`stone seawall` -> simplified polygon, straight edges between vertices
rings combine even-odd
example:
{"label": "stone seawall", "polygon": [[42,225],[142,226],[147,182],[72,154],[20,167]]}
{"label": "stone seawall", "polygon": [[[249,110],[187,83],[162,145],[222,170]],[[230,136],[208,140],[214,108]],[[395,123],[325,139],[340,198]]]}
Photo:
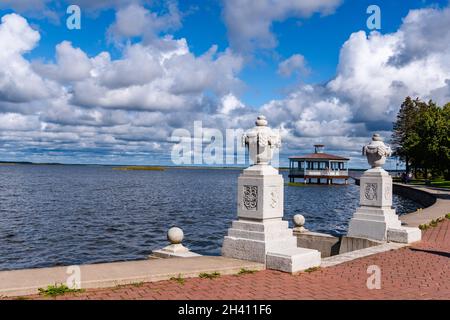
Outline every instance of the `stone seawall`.
{"label": "stone seawall", "polygon": [[401,196],[405,197],[414,201],[418,203],[424,207],[424,208],[429,207],[435,204],[437,199],[436,196],[424,190],[421,190],[407,186],[396,183],[394,183],[393,186],[393,192]]}

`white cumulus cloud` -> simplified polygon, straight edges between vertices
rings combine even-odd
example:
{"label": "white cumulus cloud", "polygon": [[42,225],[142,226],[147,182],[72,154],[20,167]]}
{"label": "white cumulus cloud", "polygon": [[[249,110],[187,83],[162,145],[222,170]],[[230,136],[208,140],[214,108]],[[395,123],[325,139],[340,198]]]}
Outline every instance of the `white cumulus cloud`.
{"label": "white cumulus cloud", "polygon": [[242,51],[249,51],[258,48],[267,49],[274,48],[277,44],[277,40],[271,29],[273,22],[282,21],[291,17],[298,18],[306,18],[315,13],[326,14],[332,13],[342,1],[340,0],[236,0],[224,0],[224,16],[227,27],[230,42],[233,48]]}
{"label": "white cumulus cloud", "polygon": [[39,33],[31,28],[25,19],[19,15],[15,14],[10,14],[2,17],[0,27],[0,42],[1,46],[0,55],[0,101],[13,102],[24,102],[47,97],[50,93],[50,89],[42,78],[33,71],[29,62],[22,55],[33,49],[39,41],[40,37]]}
{"label": "white cumulus cloud", "polygon": [[[119,162],[127,159],[144,162],[155,155],[168,161],[171,147],[169,138],[175,128],[192,129],[193,121],[202,121],[205,128],[250,128],[259,113],[266,115],[271,126],[280,128],[283,136],[283,152],[292,153],[311,148],[314,143],[325,142],[328,151],[345,150],[346,155],[356,153],[375,130],[388,138],[399,106],[407,95],[424,99],[435,99],[440,105],[450,101],[450,47],[443,41],[450,38],[450,28],[446,28],[448,22],[449,8],[411,10],[398,30],[387,34],[354,32],[342,46],[336,75],[325,84],[300,84],[282,98],[269,101],[258,109],[251,108],[240,101],[245,85],[238,76],[244,66],[242,55],[230,48],[219,51],[216,45],[201,55],[193,54],[185,38],[177,39],[170,35],[157,35],[150,41],[136,41],[125,44],[118,59],[107,51],[91,56],[66,40],[56,46],[54,61],[29,61],[25,55],[36,47],[40,39],[39,32],[32,29],[26,19],[16,14],[2,16],[0,30],[0,151],[12,150],[17,157],[31,155],[33,160],[58,161],[75,154],[78,162]],[[299,4],[289,1],[269,14],[267,7],[275,2],[265,0],[255,5],[255,13],[245,9],[252,1],[243,2],[229,1],[225,9],[226,19],[251,18],[240,22],[244,33],[233,40],[233,48],[274,39],[270,27],[272,22],[291,17],[302,17],[315,12],[330,13],[340,1],[305,1]],[[279,64],[279,73],[288,76],[305,68],[305,62],[300,54],[295,54]],[[263,20],[261,35],[253,34],[251,23],[259,18]],[[233,4],[246,10],[230,12],[229,4]],[[257,13],[266,13],[261,17],[257,18]]]}
{"label": "white cumulus cloud", "polygon": [[[348,147],[354,150],[374,131],[382,132],[389,139],[391,129],[400,105],[406,96],[419,97],[424,100],[433,99],[441,105],[450,101],[450,46],[440,40],[450,38],[450,28],[435,28],[449,24],[449,8],[442,9],[425,9],[411,10],[398,31],[387,34],[373,32],[368,35],[363,31],[353,33],[341,48],[337,75],[325,85],[301,85],[290,93],[286,98],[269,102],[262,109],[277,125],[287,129],[286,139],[294,145],[303,146],[307,140],[311,145],[315,137],[337,149]],[[415,44],[423,44],[419,51]],[[439,43],[427,47],[426,43]]]}
{"label": "white cumulus cloud", "polygon": [[295,54],[293,55],[287,59],[280,62],[278,68],[278,73],[283,76],[285,77],[289,77],[294,74],[301,74],[303,75],[309,73],[308,69],[306,65],[306,61],[303,55],[299,54]]}

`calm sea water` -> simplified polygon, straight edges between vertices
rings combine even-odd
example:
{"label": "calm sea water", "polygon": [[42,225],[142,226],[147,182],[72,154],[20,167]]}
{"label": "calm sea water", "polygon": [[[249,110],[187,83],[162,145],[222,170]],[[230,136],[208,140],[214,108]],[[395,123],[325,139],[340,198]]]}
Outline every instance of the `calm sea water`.
{"label": "calm sea water", "polygon": [[[111,167],[93,166],[45,166],[22,165],[18,166],[0,166],[0,270],[144,259],[150,254],[152,249],[157,249],[167,245],[166,232],[171,226],[180,226],[185,232],[185,244],[194,251],[202,254],[219,255],[223,238],[232,220],[236,218],[236,189],[239,170],[190,169],[169,169],[165,171],[115,171]],[[294,214],[301,213],[306,217],[306,227],[313,231],[344,234],[349,220],[358,203],[360,187],[351,185],[327,186],[285,187],[285,219],[290,219]],[[399,213],[414,211],[418,205],[410,200],[394,195],[394,205]]]}

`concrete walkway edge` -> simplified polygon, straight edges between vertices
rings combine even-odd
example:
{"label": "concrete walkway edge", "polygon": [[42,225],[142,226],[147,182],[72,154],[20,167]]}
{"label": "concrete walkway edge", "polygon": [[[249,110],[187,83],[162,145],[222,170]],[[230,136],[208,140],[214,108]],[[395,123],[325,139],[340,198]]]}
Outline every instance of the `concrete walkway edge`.
{"label": "concrete walkway edge", "polygon": [[[445,218],[446,214],[450,213],[450,190],[448,191],[442,189],[432,188],[428,188],[424,186],[415,186],[404,184],[394,183],[394,191],[414,201],[419,202],[417,198],[421,194],[425,194],[425,196],[434,197],[435,201],[432,205],[416,211],[416,212],[406,214],[399,217],[403,225],[410,227],[418,227],[424,224],[429,224],[432,220],[436,220],[441,218]],[[404,190],[399,193],[399,189],[406,190],[406,195]]]}
{"label": "concrete walkway edge", "polygon": [[[180,276],[184,278],[197,277],[201,273],[209,273],[218,272],[222,275],[236,274],[242,269],[259,271],[264,269],[264,264],[221,257],[201,256],[200,257],[188,258],[152,259],[146,260],[85,265],[80,265],[81,289],[115,287],[121,285],[160,281]],[[40,287],[46,289],[48,285],[65,284],[70,275],[74,273],[74,268],[64,267],[43,268],[5,271],[0,272],[0,296],[13,296],[37,294]]]}

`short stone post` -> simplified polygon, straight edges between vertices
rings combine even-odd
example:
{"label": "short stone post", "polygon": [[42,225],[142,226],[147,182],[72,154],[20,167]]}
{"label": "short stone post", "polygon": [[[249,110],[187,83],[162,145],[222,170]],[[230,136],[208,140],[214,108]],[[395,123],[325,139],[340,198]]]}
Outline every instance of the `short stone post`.
{"label": "short stone post", "polygon": [[181,257],[183,258],[201,256],[198,254],[190,251],[187,247],[183,246],[182,242],[184,238],[184,234],[182,229],[177,227],[173,227],[168,230],[167,234],[167,238],[171,244],[167,246],[162,249],[153,251],[150,258],[166,258]]}
{"label": "short stone post", "polygon": [[305,223],[305,219],[303,215],[299,214],[297,214],[293,216],[293,222],[295,226],[293,230],[295,235],[295,233],[302,233],[309,232],[307,231],[309,230],[304,227]]}
{"label": "short stone post", "polygon": [[223,243],[222,252],[223,256],[265,263],[267,268],[290,272],[294,272],[320,265],[320,252],[311,249],[297,248],[297,239],[293,234],[293,230],[288,228],[288,222],[283,220],[283,192],[284,185],[282,176],[269,163],[273,155],[273,149],[281,146],[280,137],[267,126],[267,121],[264,116],[259,116],[256,122],[256,127],[246,132],[243,137],[243,144],[248,147],[250,157],[255,164],[243,171],[238,180],[238,207],[237,212],[238,220],[233,222]]}
{"label": "short stone post", "polygon": [[392,178],[382,167],[386,159],[392,152],[389,146],[385,145],[381,138],[378,134],[374,134],[371,142],[363,148],[363,155],[366,155],[371,168],[364,172],[360,180],[360,204],[350,222],[348,232],[348,237],[364,238],[372,240],[385,241],[392,241],[406,243],[418,241],[421,239],[421,231],[417,228],[409,228],[401,226],[401,222],[392,206]]}

